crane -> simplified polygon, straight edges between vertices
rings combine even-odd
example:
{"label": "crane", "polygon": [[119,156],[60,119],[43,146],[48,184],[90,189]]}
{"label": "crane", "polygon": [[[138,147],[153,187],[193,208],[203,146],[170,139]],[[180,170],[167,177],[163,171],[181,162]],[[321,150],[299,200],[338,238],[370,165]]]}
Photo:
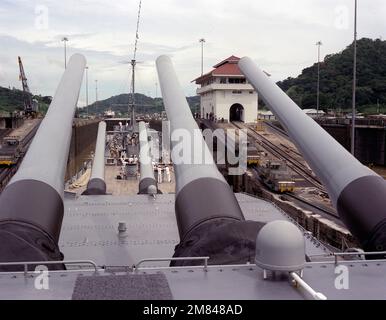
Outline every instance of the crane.
{"label": "crane", "polygon": [[23,94],[24,104],[24,111],[26,115],[31,115],[33,116],[37,114],[38,108],[37,100],[33,99],[32,100],[32,95],[29,89],[26,76],[24,70],[23,64],[20,55],[18,58],[19,67],[20,71],[19,80],[22,81]]}

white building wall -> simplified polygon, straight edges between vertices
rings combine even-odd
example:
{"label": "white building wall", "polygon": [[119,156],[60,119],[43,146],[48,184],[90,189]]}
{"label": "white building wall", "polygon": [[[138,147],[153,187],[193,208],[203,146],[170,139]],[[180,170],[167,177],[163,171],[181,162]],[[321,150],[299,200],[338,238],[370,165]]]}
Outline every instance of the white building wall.
{"label": "white building wall", "polygon": [[258,96],[256,92],[254,90],[252,94],[251,95],[248,91],[248,98],[246,98],[247,102],[247,107],[243,107],[245,108],[245,120],[243,120],[247,123],[255,122],[257,120],[258,108]]}
{"label": "white building wall", "polygon": [[203,94],[202,93],[200,102],[201,116],[202,118],[206,118],[206,114],[208,114],[208,116],[211,112],[215,112],[215,104],[213,92],[207,92]]}
{"label": "white building wall", "polygon": [[251,95],[249,90],[243,90],[241,94],[235,94],[231,92],[234,90],[216,90],[214,92],[215,114],[218,119],[225,118],[223,119],[229,121],[230,109],[232,105],[237,103],[242,105],[244,107],[243,120],[245,123],[253,122],[257,119],[258,105],[257,93],[253,91]]}
{"label": "white building wall", "polygon": [[[197,93],[201,95],[201,117],[206,118],[212,111],[217,119],[223,119],[229,121],[230,109],[233,104],[240,103],[244,108],[243,121],[247,123],[253,122],[257,119],[258,109],[258,96],[251,85],[247,83],[245,84],[220,84],[220,78],[216,78],[211,85],[203,87],[197,89]],[[235,90],[241,90],[241,94],[232,93]]]}

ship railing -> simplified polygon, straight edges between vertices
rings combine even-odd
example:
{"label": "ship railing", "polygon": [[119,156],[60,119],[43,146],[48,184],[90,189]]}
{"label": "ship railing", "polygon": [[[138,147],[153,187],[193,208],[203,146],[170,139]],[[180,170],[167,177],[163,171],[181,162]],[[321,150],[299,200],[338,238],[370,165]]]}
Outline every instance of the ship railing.
{"label": "ship railing", "polygon": [[[200,266],[197,266],[204,269],[204,271],[207,271],[208,265],[208,261],[210,258],[209,256],[205,256],[203,257],[183,257],[163,258],[151,258],[140,260],[137,264],[133,265],[132,270],[133,268],[133,273],[135,273],[140,269],[146,269],[144,268],[140,268],[140,265],[147,262],[155,262],[176,261],[195,261],[199,260],[204,261],[204,264]],[[185,266],[188,268],[192,268],[192,266]],[[182,268],[184,267],[178,266],[178,268]],[[173,268],[171,267],[166,267],[169,268]]]}
{"label": "ship railing", "polygon": [[385,262],[386,262],[386,258],[382,259],[364,260],[366,259],[350,260],[341,260],[337,259],[340,257],[342,258],[346,256],[363,256],[386,255],[386,251],[367,252],[363,251],[357,251],[359,252],[352,251],[354,252],[333,252],[329,254],[323,255],[325,254],[315,255],[310,255],[309,258],[326,257],[333,257],[334,259],[330,261],[319,261],[311,262],[312,264],[329,263],[333,263],[336,265],[343,262],[352,263],[359,263],[357,262],[364,263]]}
{"label": "ship railing", "polygon": [[[351,256],[362,256],[381,255],[386,255],[386,251],[380,251],[376,252],[343,252],[333,253],[334,259],[335,264],[337,265],[339,261],[338,258],[338,257]],[[366,260],[369,261],[378,261],[378,260],[382,261],[386,261],[386,259],[379,259],[375,260]]]}
{"label": "ship railing", "polygon": [[[64,260],[60,261],[43,261],[9,262],[0,262],[0,267],[5,266],[21,266],[25,267],[23,272],[25,277],[27,277],[29,273],[35,273],[35,271],[32,271],[28,270],[28,266],[32,266],[33,265],[38,266],[42,265],[42,266],[58,264],[69,265],[87,265],[91,266],[95,273],[98,273],[98,267],[94,261],[88,260]],[[52,270],[49,272],[56,271],[64,271],[62,270]],[[14,272],[5,272],[7,273],[16,273]],[[83,270],[85,269],[79,268],[79,270]],[[0,272],[0,273],[4,273],[4,272]]]}

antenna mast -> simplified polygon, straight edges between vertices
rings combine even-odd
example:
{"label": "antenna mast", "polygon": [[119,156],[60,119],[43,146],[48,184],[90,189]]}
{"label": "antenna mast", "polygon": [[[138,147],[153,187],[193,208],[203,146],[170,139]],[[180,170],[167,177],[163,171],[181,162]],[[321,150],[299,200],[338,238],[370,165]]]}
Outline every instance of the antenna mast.
{"label": "antenna mast", "polygon": [[131,109],[131,125],[134,132],[135,128],[135,78],[135,74],[136,58],[137,50],[139,35],[139,27],[141,10],[142,0],[140,0],[139,3],[137,21],[136,30],[135,41],[133,59],[131,60],[132,70],[132,82],[129,98],[129,114],[130,112],[130,107]]}

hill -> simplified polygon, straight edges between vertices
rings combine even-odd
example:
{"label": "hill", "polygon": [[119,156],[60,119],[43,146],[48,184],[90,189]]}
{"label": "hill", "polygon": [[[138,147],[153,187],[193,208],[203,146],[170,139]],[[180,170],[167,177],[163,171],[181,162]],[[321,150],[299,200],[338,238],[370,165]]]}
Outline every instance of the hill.
{"label": "hill", "polygon": [[[110,109],[118,114],[124,115],[128,113],[129,94],[119,94],[121,95],[114,96],[104,100],[99,101],[88,106],[88,110],[89,114],[102,114],[106,111]],[[148,113],[161,113],[164,109],[163,102],[162,98],[152,98],[142,94],[136,93],[135,96],[136,106],[137,104],[136,112],[145,114]],[[197,95],[192,97],[187,97],[187,100],[192,111],[193,112],[198,112],[199,110],[200,99]],[[86,108],[82,108],[79,113],[81,114],[87,113]]]}
{"label": "hill", "polygon": [[[368,113],[375,110],[378,103],[382,109],[386,110],[386,41],[363,38],[357,42],[357,107],[360,112],[367,111]],[[321,64],[320,77],[320,106],[325,112],[329,109],[350,109],[352,102],[353,55],[353,45],[350,45],[340,53],[327,55]],[[289,78],[277,84],[302,108],[315,108],[316,104],[317,72],[317,62],[314,65],[303,70],[301,74],[296,78]]]}
{"label": "hill", "polygon": [[[114,110],[118,114],[126,114],[128,109],[129,95],[127,94],[120,94],[90,105],[88,109],[89,114],[101,114],[110,109]],[[14,88],[12,89],[0,87],[0,112],[11,112],[25,109],[24,108],[23,95],[22,91]],[[164,110],[162,98],[152,98],[142,94],[137,94],[135,95],[138,113],[160,113]],[[38,100],[39,104],[39,109],[42,113],[46,112],[53,97],[49,97],[38,95],[33,96],[33,98]],[[198,96],[194,96],[192,97],[187,97],[188,102],[193,112],[199,111],[199,106],[200,100]],[[86,114],[86,109],[79,109],[79,114]]]}
{"label": "hill", "polygon": [[[24,109],[23,91],[14,88],[12,89],[0,87],[0,112],[12,112]],[[39,106],[39,110],[44,114],[47,110],[52,98],[48,96],[34,95],[32,98],[38,100]]]}

